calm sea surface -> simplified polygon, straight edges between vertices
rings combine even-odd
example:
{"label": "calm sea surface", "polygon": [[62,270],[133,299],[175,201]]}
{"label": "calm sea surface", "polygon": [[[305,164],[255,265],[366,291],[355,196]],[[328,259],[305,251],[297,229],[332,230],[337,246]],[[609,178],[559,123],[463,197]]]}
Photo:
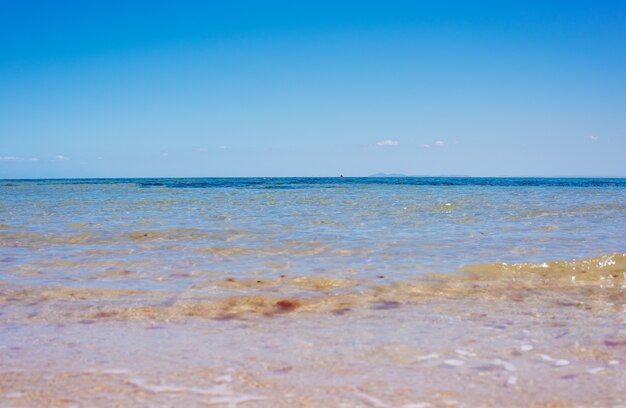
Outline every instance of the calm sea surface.
{"label": "calm sea surface", "polygon": [[[531,262],[589,257],[625,251],[626,245],[626,179],[446,178],[195,178],[191,179],[141,179],[0,181],[0,242],[3,279],[33,283],[79,285],[149,289],[184,289],[197,282],[193,277],[207,271],[232,277],[323,276],[346,276],[370,278],[383,274],[394,280],[431,272],[455,272],[460,266],[499,262]],[[129,273],[107,276],[107,272],[125,271]]]}

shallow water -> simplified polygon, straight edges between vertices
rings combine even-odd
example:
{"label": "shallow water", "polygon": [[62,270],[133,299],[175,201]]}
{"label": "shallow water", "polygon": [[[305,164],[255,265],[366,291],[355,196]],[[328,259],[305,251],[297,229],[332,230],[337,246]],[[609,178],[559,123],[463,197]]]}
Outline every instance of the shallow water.
{"label": "shallow water", "polygon": [[184,400],[188,405],[245,406],[544,406],[624,405],[626,345],[626,179],[337,178],[333,179],[176,179],[0,181],[0,404],[10,406],[63,404],[106,405],[171,405]]}

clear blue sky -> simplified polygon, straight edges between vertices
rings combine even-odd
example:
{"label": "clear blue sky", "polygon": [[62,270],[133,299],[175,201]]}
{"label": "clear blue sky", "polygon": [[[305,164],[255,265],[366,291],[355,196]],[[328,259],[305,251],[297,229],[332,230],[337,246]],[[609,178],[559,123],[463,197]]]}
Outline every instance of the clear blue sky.
{"label": "clear blue sky", "polygon": [[382,171],[422,175],[459,174],[482,176],[626,176],[626,2],[622,1],[308,1],[0,1],[0,178],[190,176],[360,176]]}

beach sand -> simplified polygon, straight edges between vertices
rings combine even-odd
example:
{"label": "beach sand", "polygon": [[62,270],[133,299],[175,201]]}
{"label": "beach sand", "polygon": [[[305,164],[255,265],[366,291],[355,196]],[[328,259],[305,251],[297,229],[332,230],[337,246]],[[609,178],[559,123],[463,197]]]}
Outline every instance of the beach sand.
{"label": "beach sand", "polygon": [[618,406],[625,404],[626,374],[626,298],[623,294],[626,270],[626,256],[619,254],[578,261],[519,265],[484,265],[467,267],[457,275],[433,275],[402,282],[310,278],[257,281],[231,279],[205,282],[184,295],[162,292],[80,289],[59,286],[33,287],[6,283],[0,286],[2,345],[0,349],[0,406],[198,406],[303,407],[334,406],[350,407],[529,406],[545,407]]}

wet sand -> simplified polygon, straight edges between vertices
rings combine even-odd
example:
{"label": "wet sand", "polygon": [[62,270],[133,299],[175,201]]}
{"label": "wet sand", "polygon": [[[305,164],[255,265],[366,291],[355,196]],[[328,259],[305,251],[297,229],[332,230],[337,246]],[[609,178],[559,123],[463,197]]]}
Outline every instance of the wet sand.
{"label": "wet sand", "polygon": [[341,406],[345,407],[532,406],[542,407],[619,406],[626,404],[626,301],[625,290],[626,255],[618,254],[572,262],[478,265],[464,268],[458,275],[430,275],[408,281],[388,282],[384,275],[370,280],[309,277],[267,279],[208,279],[186,292],[124,290],[26,285],[4,282],[0,287],[2,345],[0,349],[0,406],[225,406],[276,407]]}

